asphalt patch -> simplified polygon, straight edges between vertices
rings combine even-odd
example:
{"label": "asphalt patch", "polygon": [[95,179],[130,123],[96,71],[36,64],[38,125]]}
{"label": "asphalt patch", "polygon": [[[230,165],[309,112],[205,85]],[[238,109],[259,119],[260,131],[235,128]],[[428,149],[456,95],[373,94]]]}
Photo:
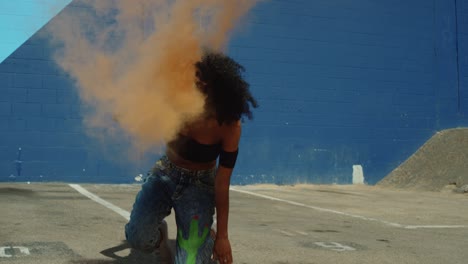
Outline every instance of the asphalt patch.
{"label": "asphalt patch", "polygon": [[6,242],[0,245],[0,262],[5,261],[11,261],[21,259],[34,259],[42,257],[46,257],[48,258],[52,257],[69,258],[76,258],[80,257],[63,242],[43,242],[11,243]]}

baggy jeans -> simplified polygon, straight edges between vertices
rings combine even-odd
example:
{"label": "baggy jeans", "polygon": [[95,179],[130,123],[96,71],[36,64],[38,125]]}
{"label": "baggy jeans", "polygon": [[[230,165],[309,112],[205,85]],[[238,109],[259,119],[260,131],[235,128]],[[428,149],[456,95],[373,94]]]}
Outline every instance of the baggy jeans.
{"label": "baggy jeans", "polygon": [[213,222],[213,217],[215,209],[214,184],[216,169],[193,171],[176,166],[164,155],[156,164],[149,175],[145,178],[140,191],[136,197],[130,217],[130,221],[125,225],[125,233],[128,243],[134,248],[146,252],[154,251],[160,239],[160,233],[158,228],[164,218],[170,214],[173,207],[176,214],[177,236],[175,264],[200,264],[210,263],[214,242],[210,235],[210,229]]}

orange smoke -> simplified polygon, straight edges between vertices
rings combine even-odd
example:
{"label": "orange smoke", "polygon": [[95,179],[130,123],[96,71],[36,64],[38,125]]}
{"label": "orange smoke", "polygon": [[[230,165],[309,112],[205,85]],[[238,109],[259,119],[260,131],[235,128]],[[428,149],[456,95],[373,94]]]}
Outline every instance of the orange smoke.
{"label": "orange smoke", "polygon": [[50,26],[52,35],[58,46],[56,54],[57,63],[76,80],[81,98],[91,109],[85,113],[85,123],[90,131],[106,131],[106,137],[124,134],[131,137],[132,141],[140,152],[160,145],[173,137],[183,122],[202,113],[204,98],[195,87],[195,71],[194,64],[201,58],[203,49],[224,50],[229,39],[230,34],[240,20],[259,0],[82,0],[73,2],[76,6],[60,14]]}

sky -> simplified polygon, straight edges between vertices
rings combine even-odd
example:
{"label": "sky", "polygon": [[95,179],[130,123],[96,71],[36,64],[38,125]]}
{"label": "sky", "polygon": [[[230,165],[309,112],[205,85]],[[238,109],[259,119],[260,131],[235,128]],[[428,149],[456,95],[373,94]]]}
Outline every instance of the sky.
{"label": "sky", "polygon": [[0,0],[0,63],[2,62],[49,21],[67,5],[72,1],[70,0]]}

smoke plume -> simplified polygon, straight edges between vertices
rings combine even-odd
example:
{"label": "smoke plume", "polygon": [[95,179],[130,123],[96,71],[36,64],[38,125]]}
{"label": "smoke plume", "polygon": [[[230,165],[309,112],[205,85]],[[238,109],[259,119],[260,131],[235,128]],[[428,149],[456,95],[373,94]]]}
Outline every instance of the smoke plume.
{"label": "smoke plume", "polygon": [[204,97],[195,88],[195,70],[194,65],[201,57],[205,48],[222,51],[226,48],[230,35],[241,18],[245,16],[258,0],[82,0],[73,2],[54,21],[50,26],[50,31],[56,47],[56,61],[76,82],[81,99],[87,107],[84,118],[88,131],[95,131],[94,135],[119,136],[128,136],[140,152],[159,146],[171,139],[184,121],[197,116],[203,112]]}

